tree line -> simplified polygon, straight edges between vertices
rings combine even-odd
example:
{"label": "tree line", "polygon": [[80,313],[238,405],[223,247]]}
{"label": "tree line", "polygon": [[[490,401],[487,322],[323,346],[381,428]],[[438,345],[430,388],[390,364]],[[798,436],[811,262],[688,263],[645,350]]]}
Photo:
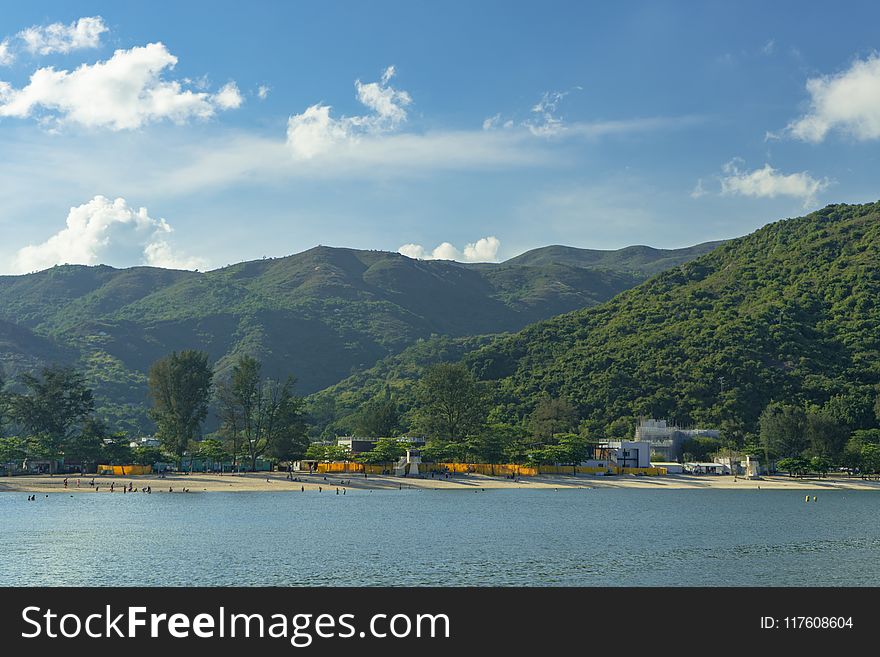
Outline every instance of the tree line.
{"label": "tree line", "polygon": [[[180,468],[185,458],[199,457],[213,463],[231,461],[233,468],[256,468],[258,459],[293,460],[303,457],[308,445],[302,398],[294,393],[295,380],[292,376],[280,381],[263,376],[261,363],[251,356],[241,355],[226,373],[215,372],[205,352],[187,350],[172,353],[150,366],[147,378],[150,402],[149,416],[155,422],[160,448],[130,447],[131,438],[122,433],[112,433],[96,415],[94,395],[81,372],[74,368],[55,365],[43,368],[38,374],[23,374],[12,387],[0,379],[0,463],[63,459],[83,464],[112,463],[152,463],[171,459]],[[219,429],[214,436],[203,436],[203,428],[212,404],[219,419]]]}

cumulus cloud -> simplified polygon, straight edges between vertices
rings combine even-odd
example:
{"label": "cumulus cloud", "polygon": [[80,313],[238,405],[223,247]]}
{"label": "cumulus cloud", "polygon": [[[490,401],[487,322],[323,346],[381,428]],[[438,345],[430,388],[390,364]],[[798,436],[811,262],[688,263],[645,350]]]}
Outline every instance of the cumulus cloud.
{"label": "cumulus cloud", "polygon": [[110,59],[90,65],[85,64],[72,71],[56,70],[52,67],[41,68],[33,73],[28,84],[20,89],[14,89],[8,83],[0,82],[0,116],[25,118],[42,112],[44,120],[117,130],[131,130],[162,119],[182,123],[192,119],[208,119],[218,111],[235,108],[241,104],[241,96],[234,82],[228,83],[216,94],[185,89],[179,81],[163,79],[163,73],[168,69],[173,69],[178,60],[161,42],[145,46],[116,51]]}
{"label": "cumulus cloud", "polygon": [[270,87],[266,85],[260,85],[257,90],[257,95],[260,100],[265,100],[268,96],[270,91]]}
{"label": "cumulus cloud", "polygon": [[723,168],[724,175],[721,179],[721,194],[726,195],[739,195],[756,198],[775,198],[779,196],[788,196],[802,200],[805,207],[816,203],[817,195],[826,189],[830,183],[827,179],[815,179],[805,171],[791,174],[782,173],[768,164],[761,168],[750,171],[740,171],[736,159],[726,164]]}
{"label": "cumulus cloud", "polygon": [[331,107],[320,103],[311,106],[302,113],[288,117],[287,142],[294,155],[303,159],[310,159],[329,150],[336,145],[356,142],[359,137],[386,133],[397,129],[407,118],[407,107],[413,101],[407,92],[393,88],[389,83],[395,74],[394,66],[389,66],[383,73],[379,82],[363,83],[359,80],[355,81],[357,99],[371,112],[363,115],[337,118],[331,116]]}
{"label": "cumulus cloud", "polygon": [[846,70],[836,74],[812,78],[807,81],[806,88],[810,96],[810,109],[808,113],[788,125],[786,131],[795,138],[810,142],[821,142],[831,130],[837,130],[861,140],[880,139],[880,54],[875,53],[863,60],[857,60]]}
{"label": "cumulus cloud", "polygon": [[14,60],[14,54],[12,51],[10,43],[8,39],[0,40],[0,66],[9,66]]}
{"label": "cumulus cloud", "polygon": [[17,36],[23,41],[27,50],[35,54],[46,55],[54,53],[68,53],[74,50],[100,47],[101,34],[109,30],[100,16],[81,18],[67,25],[60,22],[42,26],[34,26],[21,31]]}
{"label": "cumulus cloud", "polygon": [[239,89],[235,82],[229,82],[220,89],[212,98],[217,107],[224,110],[232,109],[236,109],[241,106],[243,99]]}
{"label": "cumulus cloud", "polygon": [[134,209],[122,198],[111,200],[102,196],[96,196],[87,203],[70,209],[64,228],[41,244],[27,246],[19,250],[12,263],[15,273],[24,273],[43,269],[59,264],[113,264],[119,266],[128,266],[137,264],[180,269],[196,269],[204,266],[204,261],[175,253],[168,240],[173,228],[163,219],[152,219],[145,208]]}
{"label": "cumulus cloud", "polygon": [[412,243],[403,245],[397,251],[410,258],[426,260],[451,260],[463,262],[492,262],[497,261],[497,254],[500,247],[500,240],[492,235],[480,239],[475,242],[466,244],[461,252],[449,242],[443,242],[430,251],[421,245]]}

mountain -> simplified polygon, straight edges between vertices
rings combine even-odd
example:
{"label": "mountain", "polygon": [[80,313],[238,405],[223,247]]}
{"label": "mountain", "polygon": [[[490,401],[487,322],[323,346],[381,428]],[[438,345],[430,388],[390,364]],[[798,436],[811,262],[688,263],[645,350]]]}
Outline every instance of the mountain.
{"label": "mountain", "polygon": [[[730,435],[742,437],[756,430],[758,416],[770,401],[820,405],[850,427],[872,426],[880,376],[880,203],[861,205],[832,205],[806,216],[770,224],[750,235],[726,243],[699,258],[673,268],[600,305],[544,320],[512,335],[499,336],[457,353],[493,391],[496,407],[492,417],[514,423],[526,418],[542,395],[563,396],[575,404],[588,427],[599,435],[614,425],[640,415],[673,418],[680,423],[723,426]],[[438,349],[435,359],[416,359],[410,349],[326,391],[349,405],[337,417],[389,385],[406,411],[412,400],[411,390],[422,366],[444,358]]]}
{"label": "mountain", "polygon": [[[464,264],[448,261],[419,261],[395,253],[338,248],[318,247],[287,257],[246,262],[204,273],[143,267],[116,269],[106,266],[60,266],[26,276],[0,276],[0,320],[27,332],[18,337],[14,350],[0,354],[5,375],[57,360],[75,363],[84,369],[102,405],[99,411],[117,427],[133,416],[136,424],[124,426],[132,431],[143,425],[147,370],[152,362],[173,350],[204,349],[222,370],[241,352],[263,359],[269,376],[296,375],[300,393],[317,391],[433,335],[460,337],[514,331],[541,319],[602,302],[644,280],[644,272],[630,267],[631,258],[620,259],[627,267],[590,264],[593,254],[579,262],[576,256],[558,264],[544,254],[533,263],[512,261],[498,264]],[[668,259],[668,252],[656,251],[657,259]]]}
{"label": "mountain", "polygon": [[644,245],[633,246],[611,251],[595,250],[556,245],[539,248],[526,252],[507,261],[509,265],[543,266],[548,264],[567,265],[578,267],[601,268],[617,271],[628,271],[647,278],[668,269],[685,263],[713,250],[725,242],[715,241],[679,249],[658,249]]}

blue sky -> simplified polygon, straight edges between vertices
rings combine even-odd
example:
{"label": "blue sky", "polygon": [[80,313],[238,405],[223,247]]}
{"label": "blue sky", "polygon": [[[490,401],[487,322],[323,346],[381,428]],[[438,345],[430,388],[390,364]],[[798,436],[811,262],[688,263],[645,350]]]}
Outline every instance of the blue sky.
{"label": "blue sky", "polygon": [[0,273],[18,273],[66,262],[213,268],[237,261],[297,252],[318,244],[394,250],[421,257],[499,261],[538,246],[557,243],[589,248],[616,248],[632,244],[674,247],[745,234],[772,220],[797,215],[832,202],[876,201],[880,128],[880,60],[877,56],[880,10],[870,2],[807,7],[802,3],[407,2],[34,3],[3,9],[0,33]]}

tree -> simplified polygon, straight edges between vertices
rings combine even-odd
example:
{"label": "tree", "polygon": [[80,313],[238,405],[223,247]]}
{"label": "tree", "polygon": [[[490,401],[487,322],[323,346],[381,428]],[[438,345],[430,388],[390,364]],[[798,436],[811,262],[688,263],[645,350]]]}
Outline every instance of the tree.
{"label": "tree", "polygon": [[216,463],[220,463],[222,468],[222,463],[227,459],[229,455],[221,441],[213,438],[209,438],[202,440],[199,444],[198,453],[200,457],[206,460],[210,465],[211,471]]}
{"label": "tree", "polygon": [[683,455],[685,461],[707,461],[711,455],[715,453],[721,449],[722,444],[720,439],[707,436],[696,436],[685,439],[682,443],[681,448]]}
{"label": "tree", "polygon": [[2,438],[4,434],[4,427],[6,423],[9,410],[8,405],[8,396],[5,389],[5,379],[0,371],[0,438]]}
{"label": "tree", "polygon": [[305,453],[307,447],[306,428],[303,419],[303,400],[292,393],[295,381],[291,376],[283,382],[262,378],[260,362],[249,356],[241,356],[233,367],[228,383],[223,385],[222,416],[228,424],[226,428],[228,432],[240,436],[243,449],[249,460],[252,470],[256,470],[256,460],[269,452],[279,458],[295,458]]}
{"label": "tree", "polygon": [[27,445],[23,439],[16,437],[0,437],[0,465],[10,463],[15,463],[19,464],[23,462],[27,455]]}
{"label": "tree", "polygon": [[406,454],[407,447],[405,443],[393,438],[380,438],[376,442],[372,450],[368,452],[358,455],[358,460],[367,463],[374,464],[393,463]]}
{"label": "tree", "polygon": [[311,460],[322,461],[326,461],[326,448],[327,446],[320,443],[311,443],[307,448],[305,452],[305,458]]}
{"label": "tree", "polygon": [[432,438],[445,440],[462,441],[465,437],[478,431],[484,422],[486,415],[486,397],[482,386],[463,363],[440,363],[427,368],[418,385],[417,400],[416,422],[423,432]]}
{"label": "tree", "polygon": [[220,433],[224,438],[232,459],[232,470],[235,471],[238,465],[238,458],[242,451],[241,431],[243,423],[241,415],[242,411],[237,401],[231,376],[227,376],[216,382],[216,399],[220,424]]}
{"label": "tree", "polygon": [[821,477],[825,477],[832,466],[832,460],[823,456],[815,456],[810,459],[809,463],[812,470],[819,474]]}
{"label": "tree", "polygon": [[8,400],[10,413],[15,422],[29,433],[39,451],[50,457],[63,456],[65,448],[84,422],[94,412],[94,402],[92,392],[86,385],[81,374],[69,367],[51,366],[42,369],[40,376],[25,374],[21,376],[21,383],[27,392],[9,395]]}
{"label": "tree", "polygon": [[571,432],[577,426],[579,418],[577,410],[565,397],[554,398],[550,397],[544,397],[539,401],[531,415],[531,425],[533,434],[536,439],[546,441],[551,439],[555,434]]}
{"label": "tree", "polygon": [[771,403],[762,412],[759,419],[759,438],[768,463],[772,457],[792,457],[799,456],[808,447],[807,430],[807,419],[805,411],[800,407],[778,403]]}
{"label": "tree", "polygon": [[510,425],[501,423],[492,423],[477,434],[468,438],[464,446],[468,460],[479,463],[501,463],[509,460],[508,455],[519,434],[517,430]]}
{"label": "tree", "polygon": [[806,413],[806,436],[810,445],[810,450],[815,456],[831,458],[837,458],[843,450],[849,435],[848,425],[842,423],[826,410],[812,410]]}
{"label": "tree", "polygon": [[291,424],[292,429],[295,425],[297,429],[279,433],[276,439],[271,442],[267,451],[268,455],[278,461],[292,461],[299,460],[305,457],[306,451],[310,443],[308,438],[307,427],[304,422],[298,420],[298,424]]}
{"label": "tree", "polygon": [[103,440],[103,449],[102,460],[109,462],[110,464],[121,465],[131,464],[133,457],[132,450],[130,446],[129,441],[124,435],[116,435]]}
{"label": "tree", "polygon": [[351,460],[352,456],[350,449],[348,447],[337,445],[329,445],[324,448],[324,459],[328,461],[347,461]]}
{"label": "tree", "polygon": [[399,428],[400,418],[396,403],[387,396],[385,399],[375,400],[364,405],[357,417],[355,423],[355,433],[360,436],[376,438],[394,436]]}
{"label": "tree", "polygon": [[876,474],[880,473],[880,445],[870,444],[864,444],[861,449],[862,474]]}
{"label": "tree", "polygon": [[96,465],[104,460],[106,454],[104,440],[108,437],[105,426],[99,421],[89,418],[85,422],[79,435],[69,441],[65,453],[65,457],[79,461],[85,469],[85,465]]}
{"label": "tree", "polygon": [[148,373],[149,392],[153,402],[150,415],[157,425],[157,434],[165,450],[176,457],[178,467],[191,442],[199,432],[201,426],[206,418],[212,385],[212,372],[206,352],[188,350],[174,353],[154,363]]}
{"label": "tree", "polygon": [[436,439],[431,439],[421,451],[422,458],[426,461],[435,463],[450,462],[462,462],[467,460],[466,447],[463,443]]}
{"label": "tree", "polygon": [[777,463],[777,469],[784,472],[788,472],[790,476],[802,477],[808,471],[810,464],[806,459],[799,457],[787,457],[780,459]]}
{"label": "tree", "polygon": [[140,465],[153,465],[163,461],[165,457],[159,448],[146,446],[138,446],[132,450],[132,463]]}

